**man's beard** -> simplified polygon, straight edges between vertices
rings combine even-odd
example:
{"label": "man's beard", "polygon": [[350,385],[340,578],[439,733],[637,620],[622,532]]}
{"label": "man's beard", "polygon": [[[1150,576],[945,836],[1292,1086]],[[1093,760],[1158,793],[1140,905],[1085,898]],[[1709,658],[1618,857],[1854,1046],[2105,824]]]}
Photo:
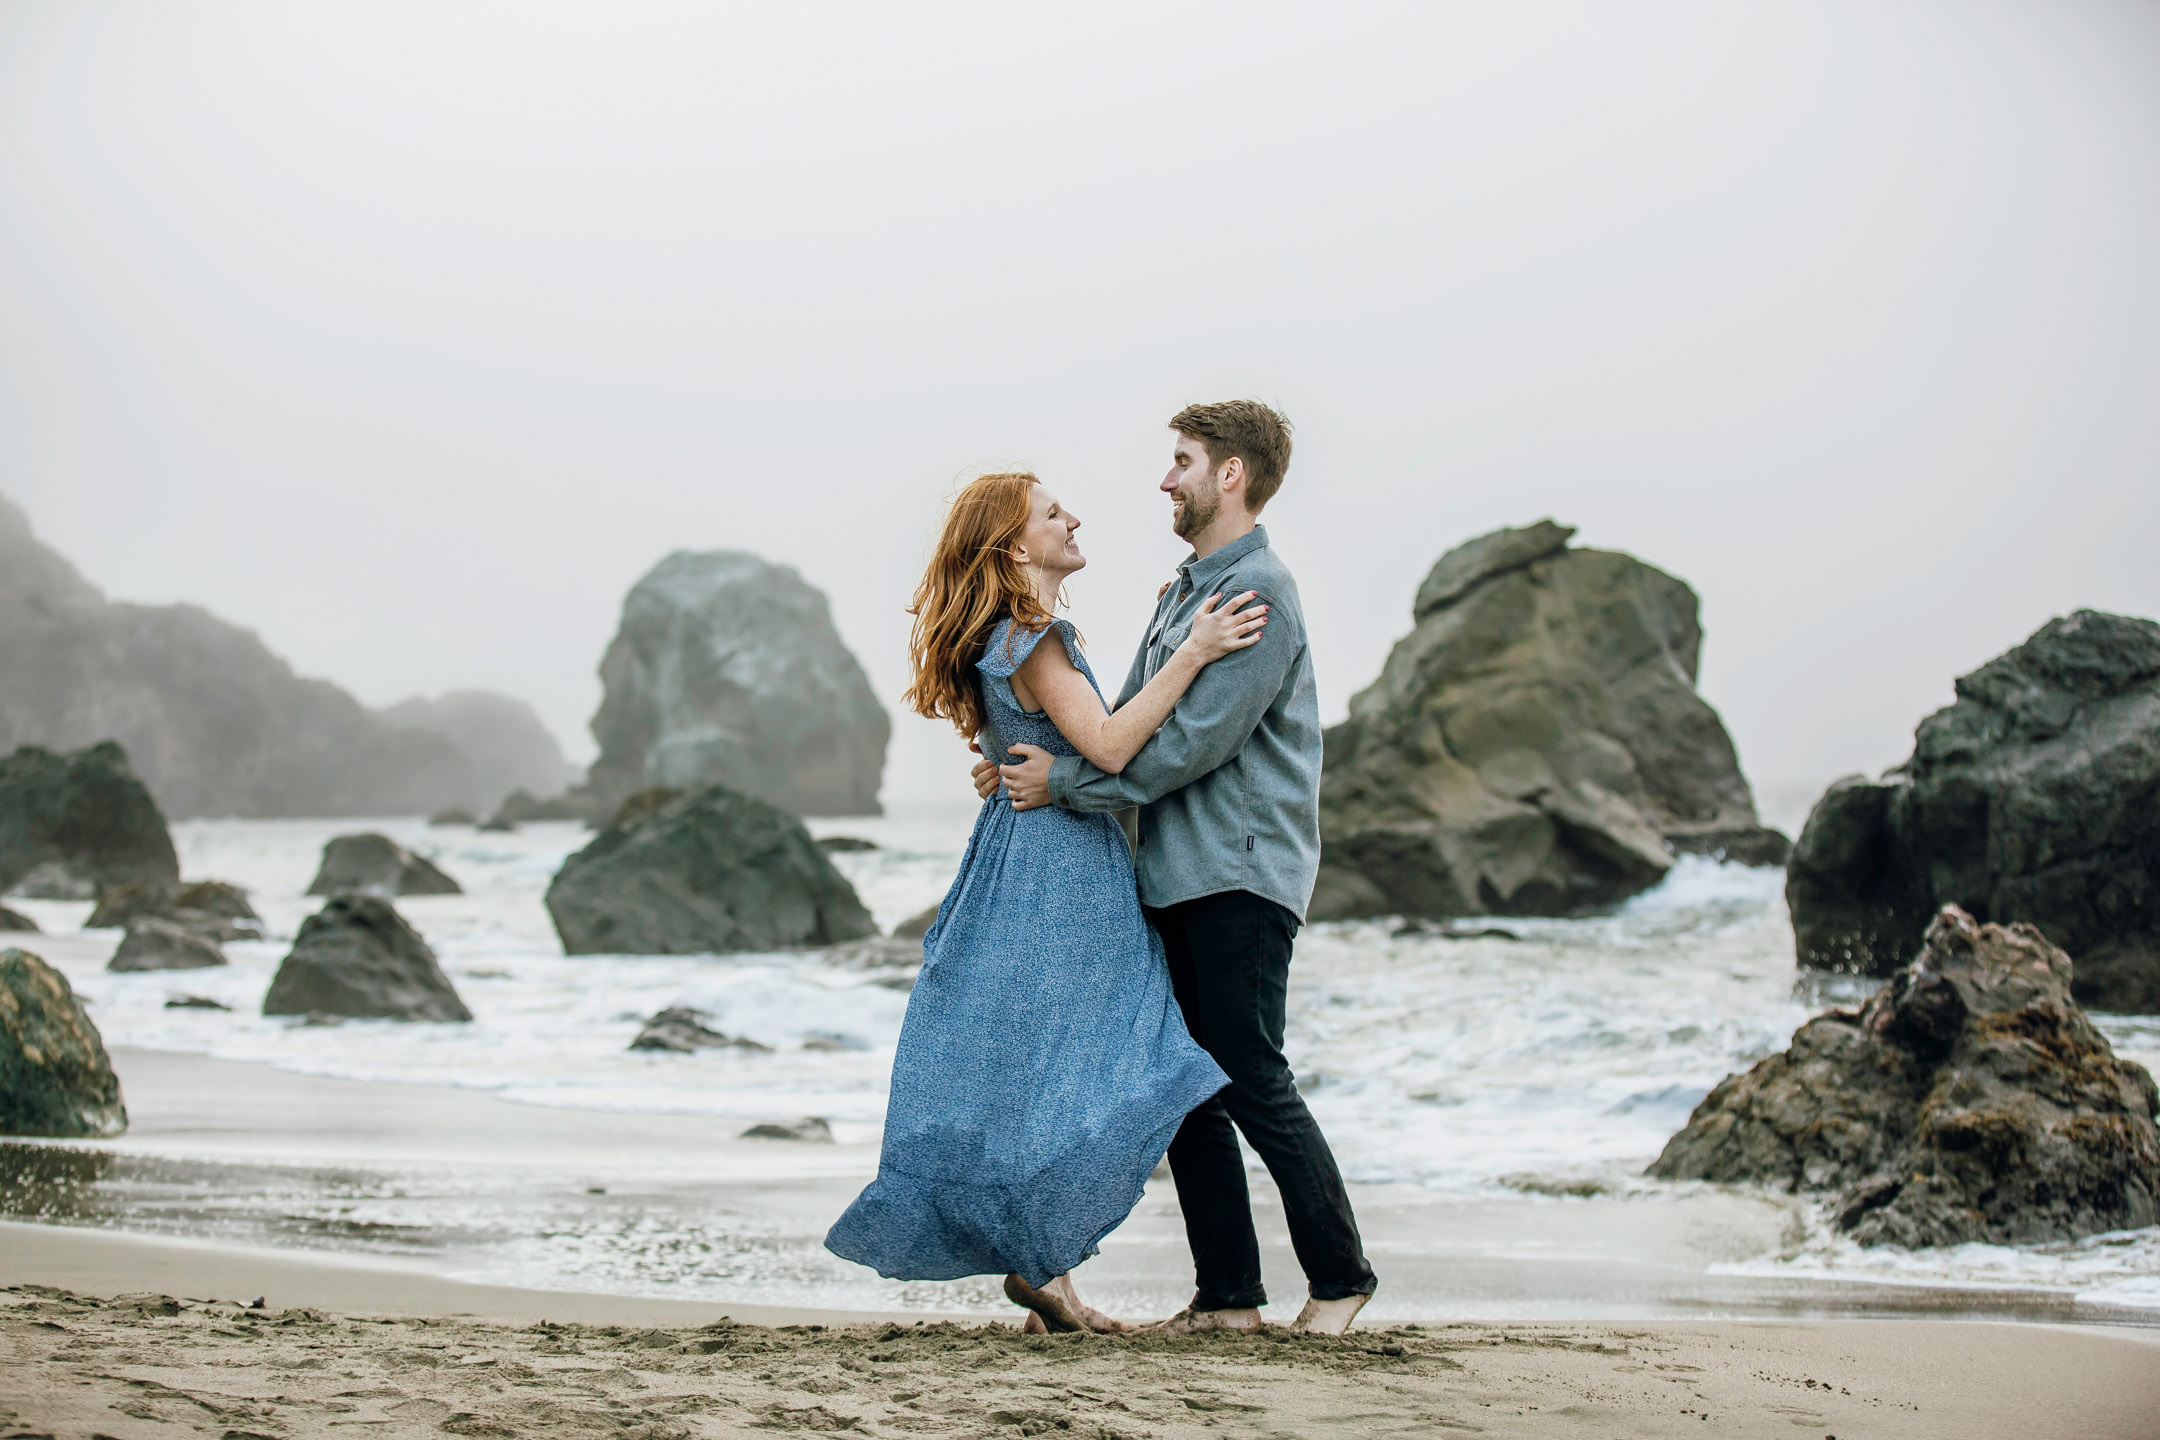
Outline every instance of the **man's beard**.
{"label": "man's beard", "polygon": [[1184,504],[1174,510],[1173,531],[1181,538],[1188,540],[1207,529],[1219,513],[1221,505],[1220,493],[1212,489],[1196,486],[1189,490],[1180,489],[1177,496]]}

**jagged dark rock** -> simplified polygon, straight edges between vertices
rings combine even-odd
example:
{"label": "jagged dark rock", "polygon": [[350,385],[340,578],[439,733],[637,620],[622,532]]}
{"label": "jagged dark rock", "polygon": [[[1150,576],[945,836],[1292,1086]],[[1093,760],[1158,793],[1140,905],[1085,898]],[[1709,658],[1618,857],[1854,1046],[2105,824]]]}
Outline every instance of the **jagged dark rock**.
{"label": "jagged dark rock", "polygon": [[1615,903],[1657,883],[1684,852],[1755,864],[1782,863],[1786,840],[1762,825],[1719,716],[1694,690],[1701,639],[1695,595],[1684,583],[1626,554],[1569,548],[1572,529],[1545,521],[1480,537],[1442,557],[1418,592],[1412,633],[1395,646],[1378,681],[1352,700],[1350,718],[1327,732],[1321,801],[1322,865],[1310,918],[1576,913]]}
{"label": "jagged dark rock", "polygon": [[829,853],[850,853],[875,851],[879,848],[875,842],[859,837],[840,835],[819,837],[816,842],[819,847]]}
{"label": "jagged dark rock", "polygon": [[1787,896],[1802,965],[1885,975],[1914,955],[1934,907],[1953,902],[1986,921],[2030,923],[2078,957],[2075,995],[2083,1004],[2114,1011],[2160,1012],[2160,623],[2082,610],[2050,622],[2024,643],[1957,681],[1956,702],[1920,723],[1912,759],[1879,780],[1850,776],[1831,786],[1812,811],[1788,865]]}
{"label": "jagged dark rock", "polygon": [[196,969],[226,965],[227,959],[214,941],[182,921],[147,915],[130,920],[124,937],[108,963],[107,969],[117,972]]}
{"label": "jagged dark rock", "polygon": [[448,1022],[469,1021],[472,1017],[423,939],[384,898],[367,894],[339,894],[303,923],[293,948],[281,964],[264,998],[265,1016],[293,1015]]}
{"label": "jagged dark rock", "polygon": [[385,896],[462,894],[457,882],[425,858],[417,855],[381,834],[367,833],[335,837],[325,847],[321,864],[306,894],[320,896],[348,893],[365,893]]}
{"label": "jagged dark rock", "polygon": [[427,824],[434,828],[459,827],[475,827],[480,823],[479,818],[470,810],[460,807],[451,807],[436,812],[428,817]]}
{"label": "jagged dark rock", "polygon": [[633,1050],[690,1053],[706,1049],[730,1048],[769,1054],[771,1048],[750,1039],[731,1037],[708,1028],[704,1023],[706,1013],[689,1007],[671,1007],[657,1013],[646,1022],[628,1048]]}
{"label": "jagged dark rock", "polygon": [[195,1009],[230,1013],[231,1007],[210,997],[195,995],[180,995],[168,998],[164,1003],[164,1009]]}
{"label": "jagged dark rock", "polygon": [[854,891],[795,818],[765,802],[713,785],[611,825],[565,862],[547,891],[546,903],[567,953],[682,954],[830,945],[876,934],[876,927]]}
{"label": "jagged dark rock", "polygon": [[591,725],[601,751],[588,780],[595,794],[612,801],[655,785],[687,790],[720,783],[799,815],[874,814],[891,724],[857,661],[839,638],[824,595],[791,570],[743,552],[678,552],[662,561],[628,593],[619,629],[600,666],[606,696]]}
{"label": "jagged dark rock", "polygon": [[1715,1086],[1648,1172],[1657,1178],[1742,1183],[1828,1195],[1838,1225],[1861,1243],[1917,1247],[1966,1243],[2033,1244],[2155,1224],[2160,1212],[2160,1139],[2153,1123],[2160,1096],[2144,1068],[2119,1059],[2072,998],[2072,959],[2029,925],[1982,925],[1950,905],[1927,927],[1921,952],[1858,1011],[1833,1010],[1802,1025],[1789,1049]]}
{"label": "jagged dark rock", "polygon": [[22,747],[0,762],[0,892],[14,888],[37,867],[55,865],[101,889],[132,881],[177,883],[178,863],[164,816],[144,785],[134,776],[122,747],[108,740],[67,756],[32,746]]}
{"label": "jagged dark rock", "polygon": [[4,905],[0,905],[0,932],[25,933],[39,933],[40,928],[33,919]]}
{"label": "jagged dark rock", "polygon": [[120,1086],[99,1034],[63,975],[36,955],[18,948],[0,949],[0,1134],[63,1137],[109,1137],[124,1133],[128,1123]]}

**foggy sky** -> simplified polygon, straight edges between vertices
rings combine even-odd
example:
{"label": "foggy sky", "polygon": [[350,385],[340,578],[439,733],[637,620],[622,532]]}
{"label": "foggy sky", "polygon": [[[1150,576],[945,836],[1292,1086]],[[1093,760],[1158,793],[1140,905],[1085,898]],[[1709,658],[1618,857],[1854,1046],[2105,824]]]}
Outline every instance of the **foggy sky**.
{"label": "foggy sky", "polygon": [[[906,601],[953,477],[994,461],[1032,465],[1085,521],[1074,611],[1102,672],[1121,674],[1156,585],[1182,555],[1158,493],[1168,415],[1188,400],[1257,395],[1298,425],[1294,467],[1266,522],[1303,584],[1326,719],[1374,677],[1432,560],[1472,534],[1549,515],[1689,580],[1704,602],[1704,679],[1759,790],[1787,793],[1897,760],[1953,678],[2073,607],[2160,612],[2160,5],[2107,0],[1082,6],[34,3],[0,5],[0,483],[46,538],[120,599],[198,601],[371,703],[477,684],[532,699],[574,755],[589,757],[596,666],[628,586],[671,548],[743,547],[794,565],[831,595],[839,627],[894,710],[905,676]],[[938,725],[898,722],[887,800],[957,793],[963,755]]]}

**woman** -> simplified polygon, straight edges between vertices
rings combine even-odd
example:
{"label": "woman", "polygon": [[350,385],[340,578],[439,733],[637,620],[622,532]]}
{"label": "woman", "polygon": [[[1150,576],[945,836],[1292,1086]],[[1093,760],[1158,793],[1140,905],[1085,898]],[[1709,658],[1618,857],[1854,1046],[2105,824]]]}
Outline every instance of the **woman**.
{"label": "woman", "polygon": [[[1140,913],[1129,848],[1114,817],[1045,807],[1016,813],[1002,789],[980,811],[962,865],[929,932],[896,1054],[878,1177],[831,1228],[827,1248],[895,1279],[941,1279],[1006,1272],[1005,1293],[1052,1331],[1125,1328],[1079,1302],[1069,1274],[1129,1212],[1185,1115],[1227,1083],[1224,1073],[1186,1034],[1160,944]],[[1070,624],[1054,616],[1065,581],[1087,563],[1073,540],[1080,523],[1031,473],[976,478],[957,496],[913,603],[913,681],[904,699],[920,715],[946,719],[993,756],[1022,741],[1119,772],[1156,731],[1204,665],[1260,639],[1265,611],[1208,605],[1162,672],[1116,713],[1108,713]]]}

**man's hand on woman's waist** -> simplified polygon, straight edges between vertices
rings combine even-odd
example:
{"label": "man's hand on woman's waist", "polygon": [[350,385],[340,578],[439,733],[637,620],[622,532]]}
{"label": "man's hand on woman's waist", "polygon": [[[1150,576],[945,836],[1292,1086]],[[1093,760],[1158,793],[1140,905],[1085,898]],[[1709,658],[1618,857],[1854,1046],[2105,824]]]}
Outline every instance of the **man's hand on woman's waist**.
{"label": "man's hand on woman's waist", "polygon": [[[1009,792],[1014,809],[1023,810],[1050,805],[1049,778],[1052,757],[1048,752],[1036,746],[1024,744],[1012,747],[1009,753],[1026,756],[1022,762],[1000,766],[985,758],[978,761],[971,771],[971,779],[979,798],[986,800],[992,797],[1002,783]],[[971,741],[968,747],[980,756],[979,746]]]}

